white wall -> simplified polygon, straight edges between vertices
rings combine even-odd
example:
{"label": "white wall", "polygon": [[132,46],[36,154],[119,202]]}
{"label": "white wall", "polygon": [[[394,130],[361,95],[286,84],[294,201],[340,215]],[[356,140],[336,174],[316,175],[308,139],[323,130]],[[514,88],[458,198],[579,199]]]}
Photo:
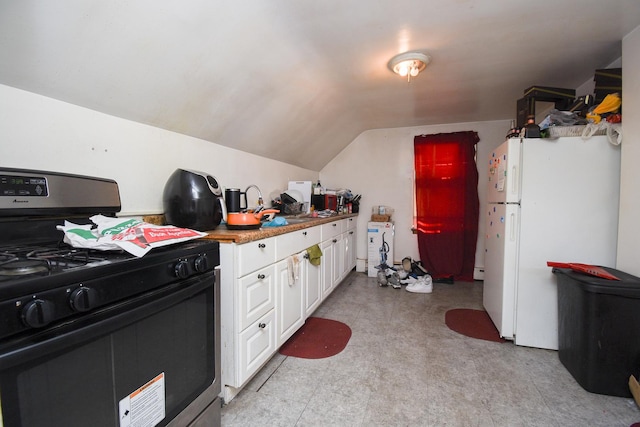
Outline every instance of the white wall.
{"label": "white wall", "polygon": [[266,201],[273,190],[286,190],[289,180],[318,180],[317,172],[260,157],[195,138],[119,118],[0,84],[0,166],[72,173],[114,179],[119,184],[122,204],[122,215],[133,215],[163,213],[162,194],[167,179],[176,168],[186,168],[198,170],[214,175],[223,187],[237,187],[243,189],[252,183],[259,186]]}
{"label": "white wall", "polygon": [[[364,195],[360,205],[361,214],[358,218],[358,233],[357,256],[361,261],[367,258],[366,232],[372,206],[383,205],[390,206],[395,210],[393,220],[395,224],[394,260],[397,264],[406,256],[420,260],[416,236],[410,231],[413,224],[413,173],[414,167],[413,142],[416,135],[464,131],[476,131],[480,139],[477,156],[480,167],[478,188],[480,200],[480,211],[478,243],[476,253],[476,266],[484,267],[484,222],[483,217],[487,177],[483,166],[491,150],[503,142],[509,129],[510,120],[449,124],[403,128],[371,130],[362,133],[324,168],[320,172],[320,178],[323,185],[329,188],[340,188],[346,185],[352,192]],[[514,100],[514,117],[516,108]]]}
{"label": "white wall", "polygon": [[640,159],[640,26],[623,38],[622,45],[623,91],[623,141],[621,147],[621,180],[620,215],[618,242],[617,264],[616,268],[640,277],[640,195],[638,190],[640,181],[640,169],[637,164]]}

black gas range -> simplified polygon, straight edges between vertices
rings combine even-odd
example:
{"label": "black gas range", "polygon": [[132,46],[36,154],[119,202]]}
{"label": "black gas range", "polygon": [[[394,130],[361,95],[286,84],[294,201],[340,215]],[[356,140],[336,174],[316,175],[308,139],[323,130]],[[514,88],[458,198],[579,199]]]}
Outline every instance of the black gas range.
{"label": "black gas range", "polygon": [[[60,173],[0,167],[0,426],[83,425],[103,426],[134,425],[143,417],[151,417],[153,426],[220,425],[220,393],[219,244],[212,240],[198,239],[155,248],[140,257],[118,250],[105,251],[73,247],[63,241],[64,233],[56,228],[67,220],[77,224],[91,224],[90,217],[99,214],[113,218],[120,210],[119,188],[114,180]],[[137,403],[141,398],[155,403],[144,409]]]}

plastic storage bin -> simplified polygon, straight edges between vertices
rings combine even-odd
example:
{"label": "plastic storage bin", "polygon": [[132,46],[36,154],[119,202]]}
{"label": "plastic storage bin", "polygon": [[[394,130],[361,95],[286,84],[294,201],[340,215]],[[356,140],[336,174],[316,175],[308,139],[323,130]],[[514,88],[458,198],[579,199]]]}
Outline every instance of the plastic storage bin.
{"label": "plastic storage bin", "polygon": [[640,278],[605,266],[605,270],[622,280],[618,281],[599,278],[568,269],[554,268],[558,283],[558,318],[559,358],[561,362],[583,388],[592,393],[624,397],[632,397],[627,383],[631,374],[638,378],[640,371]]}

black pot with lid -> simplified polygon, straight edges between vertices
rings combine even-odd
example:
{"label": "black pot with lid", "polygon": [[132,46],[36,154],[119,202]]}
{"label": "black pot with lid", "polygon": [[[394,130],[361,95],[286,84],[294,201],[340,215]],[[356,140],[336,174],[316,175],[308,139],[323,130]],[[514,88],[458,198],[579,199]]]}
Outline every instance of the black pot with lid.
{"label": "black pot with lid", "polygon": [[163,204],[166,223],[175,226],[203,231],[212,230],[220,224],[223,216],[223,206],[222,190],[216,178],[211,175],[198,171],[183,169],[177,169],[169,178],[165,186],[163,194]]}

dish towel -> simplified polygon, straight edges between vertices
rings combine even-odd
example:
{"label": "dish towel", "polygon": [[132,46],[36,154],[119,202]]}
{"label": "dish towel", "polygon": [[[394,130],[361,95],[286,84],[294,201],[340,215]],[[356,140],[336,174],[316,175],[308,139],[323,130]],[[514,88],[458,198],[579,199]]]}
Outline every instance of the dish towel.
{"label": "dish towel", "polygon": [[287,258],[287,264],[288,282],[289,286],[294,286],[296,282],[299,278],[300,262],[301,262],[305,253],[301,252],[302,253],[292,255]]}
{"label": "dish towel", "polygon": [[308,248],[306,251],[309,257],[309,260],[312,265],[319,266],[321,262],[321,260],[322,252],[320,248],[317,244]]}

